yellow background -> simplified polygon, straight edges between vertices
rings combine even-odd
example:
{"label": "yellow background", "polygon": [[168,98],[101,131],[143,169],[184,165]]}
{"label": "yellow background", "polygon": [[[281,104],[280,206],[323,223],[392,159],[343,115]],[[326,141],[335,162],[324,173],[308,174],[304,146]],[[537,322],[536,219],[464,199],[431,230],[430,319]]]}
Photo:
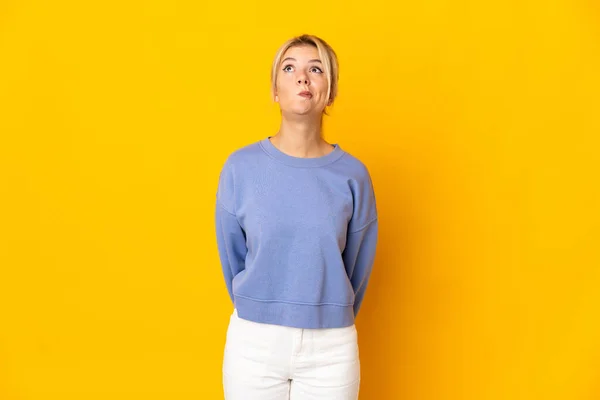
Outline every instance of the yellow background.
{"label": "yellow background", "polygon": [[0,5],[0,392],[1,400],[221,399],[221,358],[231,306],[222,279],[213,228],[214,201],[219,169],[230,151],[277,132],[279,113],[269,96],[269,66],[278,46],[287,38],[305,32],[323,36],[338,52],[341,65],[339,98],[326,119],[325,137],[366,162],[374,181],[380,217],[380,241],[373,278],[358,320],[363,376],[360,399],[471,400],[600,400],[600,155],[600,7],[594,1],[418,1],[396,4],[386,1],[276,2],[130,1],[3,1]]}

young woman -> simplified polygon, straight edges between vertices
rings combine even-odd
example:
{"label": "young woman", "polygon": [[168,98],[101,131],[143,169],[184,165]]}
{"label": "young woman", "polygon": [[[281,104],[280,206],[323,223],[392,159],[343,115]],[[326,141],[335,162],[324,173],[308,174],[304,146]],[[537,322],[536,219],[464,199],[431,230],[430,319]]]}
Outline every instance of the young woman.
{"label": "young woman", "polygon": [[281,111],[281,121],[278,133],[231,152],[219,175],[216,210],[216,231],[219,255],[227,289],[234,305],[228,328],[223,363],[223,385],[226,400],[249,400],[358,399],[360,366],[355,318],[361,305],[373,265],[378,237],[378,217],[372,180],[365,165],[338,145],[326,142],[322,136],[322,117],[337,95],[338,65],[336,53],[325,41],[313,35],[303,35],[289,40],[280,47],[274,59],[271,76],[272,94]]}

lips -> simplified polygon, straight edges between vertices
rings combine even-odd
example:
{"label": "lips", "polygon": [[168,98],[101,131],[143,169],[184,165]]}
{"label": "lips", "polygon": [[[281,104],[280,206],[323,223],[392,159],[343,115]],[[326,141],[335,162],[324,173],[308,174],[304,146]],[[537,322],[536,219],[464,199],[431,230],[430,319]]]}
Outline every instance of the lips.
{"label": "lips", "polygon": [[312,98],[312,93],[309,91],[303,91],[297,94],[300,96],[308,99]]}

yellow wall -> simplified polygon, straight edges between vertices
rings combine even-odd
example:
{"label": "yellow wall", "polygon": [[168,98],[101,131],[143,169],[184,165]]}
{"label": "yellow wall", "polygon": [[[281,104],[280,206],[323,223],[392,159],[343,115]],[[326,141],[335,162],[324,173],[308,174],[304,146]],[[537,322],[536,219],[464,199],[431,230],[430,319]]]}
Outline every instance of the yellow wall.
{"label": "yellow wall", "polygon": [[269,67],[276,48],[288,37],[305,32],[321,35],[337,49],[341,64],[340,95],[326,123],[326,137],[368,164],[378,195],[381,232],[374,276],[358,321],[363,371],[361,399],[478,400],[591,400],[600,398],[600,156],[600,9],[593,1],[418,1],[397,5],[385,1],[353,2],[253,2],[49,1],[3,1],[0,5],[0,394],[1,400],[218,399],[221,395],[221,355],[231,306],[221,277],[213,226],[214,197],[221,163],[232,150],[276,132],[279,114],[269,97]]}

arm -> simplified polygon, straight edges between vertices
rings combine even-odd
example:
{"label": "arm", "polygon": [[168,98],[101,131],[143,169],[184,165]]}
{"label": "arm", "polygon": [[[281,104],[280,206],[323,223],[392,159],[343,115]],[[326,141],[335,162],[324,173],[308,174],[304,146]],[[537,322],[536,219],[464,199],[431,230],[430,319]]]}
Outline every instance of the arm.
{"label": "arm", "polygon": [[378,216],[374,191],[371,179],[366,169],[365,174],[359,181],[353,181],[351,187],[354,200],[354,208],[353,215],[349,223],[346,244],[342,256],[346,270],[355,294],[354,310],[355,317],[360,309],[366,291],[373,267],[378,239]]}
{"label": "arm", "polygon": [[349,233],[347,237],[347,242],[346,247],[343,253],[343,258],[355,294],[354,307],[354,314],[357,315],[363,300],[373,266],[378,238],[378,220],[374,219],[359,231]]}
{"label": "arm", "polygon": [[228,292],[233,303],[234,301],[232,282],[234,277],[245,268],[245,258],[247,253],[246,240],[246,235],[243,229],[240,225],[235,214],[233,176],[230,165],[227,162],[220,174],[216,200],[215,215],[215,220],[216,236],[220,261],[223,274]]}

